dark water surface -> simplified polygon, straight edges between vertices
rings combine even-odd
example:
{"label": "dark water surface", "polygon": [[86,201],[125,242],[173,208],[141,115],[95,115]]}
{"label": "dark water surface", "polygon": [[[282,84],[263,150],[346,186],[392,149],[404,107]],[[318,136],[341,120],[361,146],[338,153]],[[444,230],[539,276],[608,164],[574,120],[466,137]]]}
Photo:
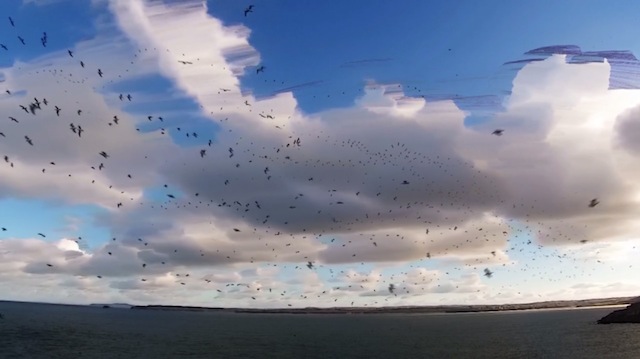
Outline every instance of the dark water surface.
{"label": "dark water surface", "polygon": [[595,325],[595,321],[612,310],[611,308],[570,310],[489,313],[405,315],[285,315],[150,311],[0,302],[0,312],[5,316],[0,321],[0,358],[243,358],[551,358],[640,358],[640,325]]}

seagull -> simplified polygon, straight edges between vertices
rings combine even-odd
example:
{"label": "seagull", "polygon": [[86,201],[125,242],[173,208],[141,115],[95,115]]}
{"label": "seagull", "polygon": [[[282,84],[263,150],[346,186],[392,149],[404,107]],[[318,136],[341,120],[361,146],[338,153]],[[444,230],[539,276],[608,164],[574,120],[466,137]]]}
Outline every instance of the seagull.
{"label": "seagull", "polygon": [[248,13],[253,12],[254,5],[249,5],[244,11],[244,16],[246,17]]}
{"label": "seagull", "polygon": [[592,208],[599,204],[599,200],[598,202],[597,198],[595,198],[591,200],[589,204],[589,207]]}
{"label": "seagull", "polygon": [[107,158],[110,156],[104,151],[101,151],[99,154],[106,159]]}
{"label": "seagull", "polygon": [[24,45],[25,45],[25,41],[24,40],[21,36],[17,36],[20,42]]}
{"label": "seagull", "polygon": [[103,73],[101,69],[98,69],[98,73],[100,77],[103,77]]}
{"label": "seagull", "polygon": [[503,134],[504,130],[502,129],[497,129],[493,131],[492,134],[497,136],[501,136]]}
{"label": "seagull", "polygon": [[10,17],[8,17],[9,20],[12,27],[15,27],[15,24],[12,18]]}
{"label": "seagull", "polygon": [[395,285],[393,284],[389,284],[388,291],[392,294],[394,294],[395,289]]}
{"label": "seagull", "polygon": [[0,44],[0,47],[7,51],[8,51],[8,49],[6,45],[2,44]]}
{"label": "seagull", "polygon": [[314,266],[312,262],[310,260],[307,264],[307,266],[309,269],[313,269]]}
{"label": "seagull", "polygon": [[70,50],[68,50],[68,55],[69,53],[70,57],[73,57],[73,52]]}
{"label": "seagull", "polygon": [[487,278],[491,278],[493,274],[493,272],[492,272],[487,268],[484,269],[484,274]]}
{"label": "seagull", "polygon": [[264,72],[265,68],[265,66],[261,66],[256,69],[256,74],[261,73],[259,72]]}

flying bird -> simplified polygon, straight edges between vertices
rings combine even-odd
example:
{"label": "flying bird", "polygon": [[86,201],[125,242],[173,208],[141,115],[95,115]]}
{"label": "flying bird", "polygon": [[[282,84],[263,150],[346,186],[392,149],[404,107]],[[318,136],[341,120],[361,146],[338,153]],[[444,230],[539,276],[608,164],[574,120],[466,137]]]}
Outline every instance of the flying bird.
{"label": "flying bird", "polygon": [[487,268],[484,269],[484,274],[487,278],[491,278],[493,274],[493,272],[492,272]]}
{"label": "flying bird", "polygon": [[497,129],[493,131],[492,134],[497,136],[501,136],[503,134],[504,130],[502,129]]}
{"label": "flying bird", "polygon": [[254,5],[249,5],[244,11],[244,16],[246,17],[248,13],[253,12]]}
{"label": "flying bird", "polygon": [[597,198],[595,198],[591,200],[589,204],[589,207],[592,208],[599,204],[599,202]]}

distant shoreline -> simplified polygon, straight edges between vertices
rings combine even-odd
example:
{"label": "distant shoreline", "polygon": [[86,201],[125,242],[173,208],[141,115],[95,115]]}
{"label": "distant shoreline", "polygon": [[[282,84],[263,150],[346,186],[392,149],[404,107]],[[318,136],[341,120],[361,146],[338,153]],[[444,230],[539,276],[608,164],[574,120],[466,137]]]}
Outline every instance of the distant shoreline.
{"label": "distant shoreline", "polygon": [[[483,305],[456,305],[422,306],[374,307],[317,307],[295,308],[235,308],[213,307],[185,306],[161,305],[132,305],[124,303],[105,303],[85,305],[79,304],[46,303],[30,302],[13,302],[20,303],[90,307],[116,310],[121,309],[169,311],[213,312],[224,313],[259,314],[338,314],[342,315],[349,314],[445,314],[478,313],[513,312],[563,310],[580,309],[611,308],[622,307],[640,301],[640,297],[616,297],[614,298],[606,298],[579,300],[549,301],[517,304]],[[0,300],[0,302],[11,302]]]}
{"label": "distant shoreline", "polygon": [[225,312],[255,314],[415,314],[438,313],[446,314],[467,313],[508,312],[540,310],[583,309],[618,307],[625,306],[635,301],[638,297],[617,297],[613,298],[578,300],[535,302],[531,303],[492,305],[461,305],[439,306],[413,306],[391,307],[341,307],[323,308],[317,307],[295,308],[220,308],[181,306],[150,305],[144,306],[132,306],[131,309],[140,310],[185,311],[208,312]]}

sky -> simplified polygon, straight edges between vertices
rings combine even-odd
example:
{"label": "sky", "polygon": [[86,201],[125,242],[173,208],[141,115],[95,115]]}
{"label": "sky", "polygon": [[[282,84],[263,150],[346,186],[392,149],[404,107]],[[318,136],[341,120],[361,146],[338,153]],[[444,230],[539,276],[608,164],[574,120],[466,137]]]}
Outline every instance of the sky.
{"label": "sky", "polygon": [[640,66],[634,28],[640,4],[629,1],[606,5],[600,1],[456,2],[407,1],[399,4],[384,1],[316,2],[278,1],[13,0],[0,2],[0,66],[0,258],[0,299],[82,304],[119,303],[241,307],[376,306],[507,303],[639,295],[640,212]]}

